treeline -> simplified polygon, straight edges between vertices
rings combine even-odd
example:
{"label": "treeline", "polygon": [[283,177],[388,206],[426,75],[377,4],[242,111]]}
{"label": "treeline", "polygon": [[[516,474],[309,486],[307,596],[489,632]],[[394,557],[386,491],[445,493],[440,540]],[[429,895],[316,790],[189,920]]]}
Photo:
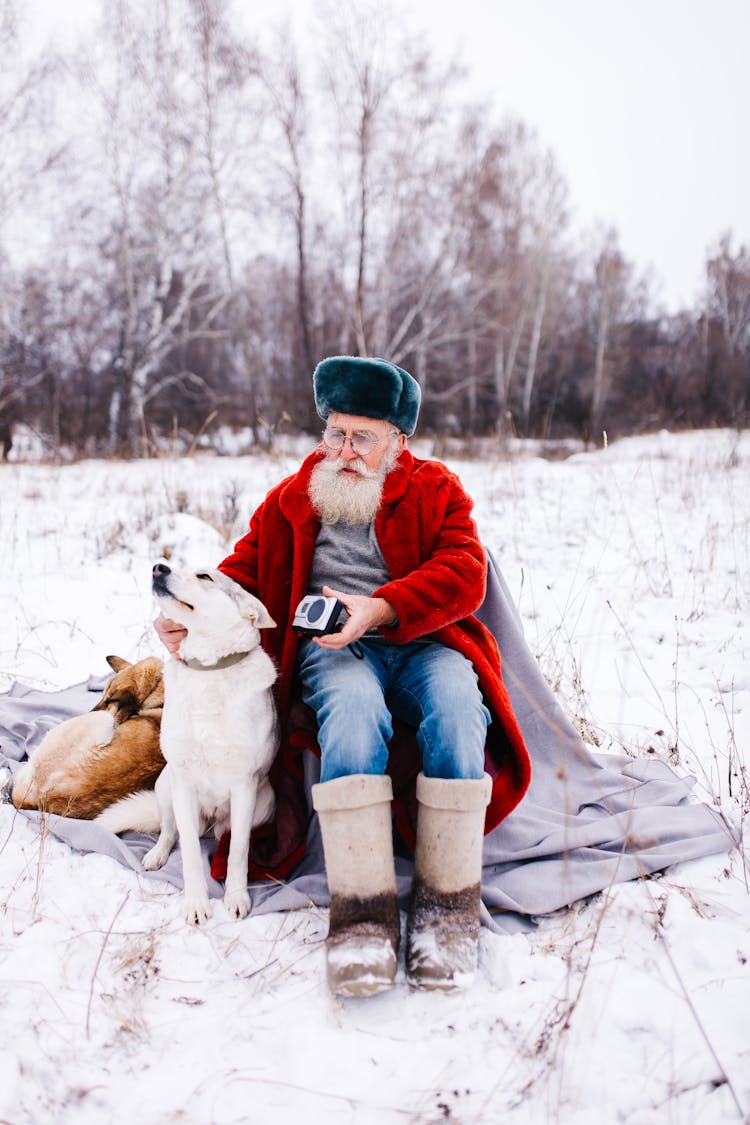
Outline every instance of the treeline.
{"label": "treeline", "polygon": [[648,283],[622,253],[615,230],[594,230],[584,247],[574,245],[566,185],[552,156],[522,122],[498,118],[492,106],[471,104],[462,95],[460,72],[439,63],[422,40],[410,39],[381,3],[316,4],[320,26],[295,39],[287,27],[259,37],[221,0],[103,0],[96,34],[67,56],[30,53],[21,2],[0,0],[0,151],[0,444],[7,450],[19,422],[42,434],[50,452],[132,455],[148,452],[160,435],[176,435],[187,444],[222,427],[248,427],[257,443],[268,444],[280,429],[316,432],[310,373],[321,356],[344,353],[384,355],[412,371],[424,388],[421,432],[463,435],[579,436],[587,440],[650,428],[745,424],[750,400],[750,254],[727,235],[706,252],[706,294],[697,307],[666,318],[654,306]]}

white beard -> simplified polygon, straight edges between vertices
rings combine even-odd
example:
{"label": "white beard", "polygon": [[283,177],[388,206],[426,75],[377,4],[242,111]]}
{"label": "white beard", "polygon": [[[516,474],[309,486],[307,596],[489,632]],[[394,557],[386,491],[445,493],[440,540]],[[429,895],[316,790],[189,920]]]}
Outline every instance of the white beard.
{"label": "white beard", "polygon": [[[371,470],[359,459],[346,463],[340,459],[334,460],[324,459],[313,469],[308,488],[311,503],[325,526],[339,523],[368,526],[373,520],[379,507],[385,478],[396,462],[396,453],[389,450],[377,470]],[[358,476],[341,472],[345,468],[353,468]]]}

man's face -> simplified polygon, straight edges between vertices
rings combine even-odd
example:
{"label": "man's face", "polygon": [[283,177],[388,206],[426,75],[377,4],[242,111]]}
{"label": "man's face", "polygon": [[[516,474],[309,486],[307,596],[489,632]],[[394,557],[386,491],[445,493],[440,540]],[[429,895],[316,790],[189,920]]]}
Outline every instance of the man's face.
{"label": "man's face", "polygon": [[[323,524],[332,525],[342,522],[349,525],[367,525],[374,519],[380,504],[384,480],[406,443],[405,435],[394,432],[394,427],[385,421],[335,412],[326,419],[330,440],[335,437],[342,443],[338,449],[325,445],[326,457],[317,463],[310,477],[309,492],[312,503]],[[365,452],[353,450],[352,443],[358,445],[358,438],[365,443]]]}
{"label": "man's face", "polygon": [[[383,461],[394,447],[396,455],[402,451],[407,440],[403,433],[394,434],[392,426],[387,421],[340,413],[334,413],[328,416],[326,428],[338,430],[347,437],[343,445],[339,450],[326,449],[328,460],[342,462],[341,473],[354,476],[358,475],[356,466],[358,462],[363,464],[372,472],[377,472]],[[375,439],[376,443],[370,452],[365,454],[355,452],[350,441],[357,434],[367,435]]]}

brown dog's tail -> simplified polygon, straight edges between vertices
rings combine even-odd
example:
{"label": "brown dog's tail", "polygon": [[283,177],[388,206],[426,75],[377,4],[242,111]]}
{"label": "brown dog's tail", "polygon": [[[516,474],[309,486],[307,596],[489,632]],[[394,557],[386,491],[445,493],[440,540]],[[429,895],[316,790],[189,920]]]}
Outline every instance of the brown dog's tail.
{"label": "brown dog's tail", "polygon": [[95,818],[95,823],[116,834],[129,830],[147,833],[154,833],[160,831],[160,821],[155,790],[140,790],[118,801],[106,809]]}

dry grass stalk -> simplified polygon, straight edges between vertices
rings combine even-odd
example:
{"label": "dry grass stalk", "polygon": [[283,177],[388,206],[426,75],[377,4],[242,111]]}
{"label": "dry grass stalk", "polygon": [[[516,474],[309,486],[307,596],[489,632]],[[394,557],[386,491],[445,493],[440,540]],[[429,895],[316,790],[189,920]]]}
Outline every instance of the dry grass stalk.
{"label": "dry grass stalk", "polygon": [[87,1038],[90,1038],[90,1023],[91,1011],[93,1000],[93,992],[96,978],[104,953],[106,946],[114,927],[116,921],[126,904],[130,895],[130,891],[128,891],[114,915],[109,927],[104,936],[102,943],[92,975],[89,990],[85,1028]]}

